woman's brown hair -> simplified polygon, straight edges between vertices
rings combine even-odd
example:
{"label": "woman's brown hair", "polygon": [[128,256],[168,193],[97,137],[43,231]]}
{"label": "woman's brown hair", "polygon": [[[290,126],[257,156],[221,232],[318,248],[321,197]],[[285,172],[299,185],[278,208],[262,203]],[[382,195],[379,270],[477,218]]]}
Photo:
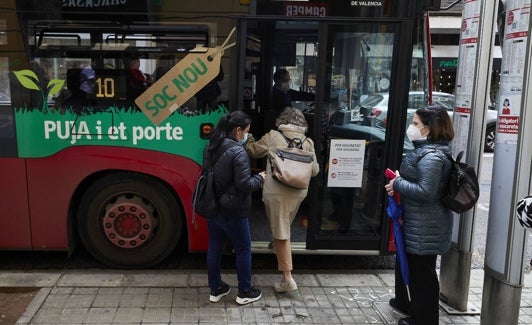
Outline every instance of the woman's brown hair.
{"label": "woman's brown hair", "polygon": [[452,141],[454,137],[454,130],[452,122],[447,112],[443,107],[439,106],[426,106],[428,107],[421,108],[416,111],[416,113],[423,124],[429,127],[430,132],[428,136],[427,135],[427,140],[432,141]]}
{"label": "woman's brown hair", "polygon": [[288,108],[285,108],[277,119],[275,125],[277,127],[282,124],[291,124],[302,127],[308,128],[308,125],[304,115],[299,109],[291,107],[286,107]]}

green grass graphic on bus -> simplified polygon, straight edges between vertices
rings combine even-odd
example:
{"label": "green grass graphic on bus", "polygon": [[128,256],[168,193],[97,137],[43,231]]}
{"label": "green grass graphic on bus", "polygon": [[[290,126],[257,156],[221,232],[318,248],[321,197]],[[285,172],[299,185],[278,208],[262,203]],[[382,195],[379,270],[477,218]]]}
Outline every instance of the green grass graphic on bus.
{"label": "green grass graphic on bus", "polygon": [[221,105],[218,110],[206,114],[192,115],[184,115],[177,111],[159,125],[155,125],[137,108],[111,106],[105,109],[85,109],[77,114],[72,107],[59,109],[48,107],[46,98],[59,92],[62,88],[64,80],[51,80],[46,90],[41,89],[36,75],[29,70],[15,71],[16,77],[24,88],[42,92],[43,104],[38,107],[15,107],[19,156],[27,158],[45,157],[69,147],[86,145],[95,146],[116,146],[145,149],[165,152],[187,157],[201,164],[202,160],[202,150],[207,141],[200,138],[200,126],[203,122],[216,124],[219,118],[228,111]]}

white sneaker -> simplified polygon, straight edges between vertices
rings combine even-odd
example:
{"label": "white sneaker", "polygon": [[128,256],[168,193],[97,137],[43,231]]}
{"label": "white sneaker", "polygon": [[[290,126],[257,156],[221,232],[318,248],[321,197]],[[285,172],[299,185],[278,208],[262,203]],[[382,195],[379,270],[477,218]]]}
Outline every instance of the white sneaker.
{"label": "white sneaker", "polygon": [[279,293],[288,292],[293,291],[298,289],[297,285],[294,279],[292,278],[288,279],[290,280],[284,280],[284,279],[279,283],[275,283],[274,286],[274,290]]}
{"label": "white sneaker", "polygon": [[262,293],[261,289],[251,288],[251,290],[245,293],[239,290],[237,296],[236,301],[239,305],[243,305],[254,302],[258,300],[262,297]]}

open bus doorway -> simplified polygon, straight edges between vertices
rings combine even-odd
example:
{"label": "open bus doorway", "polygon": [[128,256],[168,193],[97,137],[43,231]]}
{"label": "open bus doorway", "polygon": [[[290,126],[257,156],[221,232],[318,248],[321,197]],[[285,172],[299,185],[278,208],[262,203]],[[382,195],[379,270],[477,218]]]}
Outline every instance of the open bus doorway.
{"label": "open bus doorway", "polygon": [[[315,178],[292,226],[292,247],[301,250],[315,249],[324,250],[343,250],[380,253],[385,247],[389,223],[383,212],[383,174],[385,167],[385,143],[403,146],[403,138],[387,139],[386,134],[391,125],[405,124],[402,115],[406,115],[406,109],[395,109],[396,122],[381,125],[377,117],[359,104],[369,95],[375,93],[385,93],[391,95],[390,84],[401,80],[400,84],[408,86],[411,73],[393,73],[394,49],[399,38],[398,25],[367,22],[357,24],[331,21],[319,22],[282,20],[252,20],[248,22],[247,65],[251,67],[251,77],[255,91],[250,111],[255,115],[251,131],[256,138],[272,129],[277,115],[272,106],[273,75],[278,68],[290,71],[291,91],[309,93],[315,97],[313,101],[300,101],[292,99],[292,106],[301,110],[305,115],[310,128],[306,134],[314,140],[321,173]],[[251,224],[254,250],[267,249],[270,240],[269,225],[259,193],[256,198]],[[256,161],[256,169],[264,169],[266,161]]]}
{"label": "open bus doorway", "polygon": [[[249,20],[248,27],[246,58],[247,78],[254,95],[248,101],[244,100],[247,110],[254,117],[251,132],[257,139],[275,127],[275,121],[281,110],[275,110],[272,101],[274,80],[274,73],[279,69],[286,69],[290,75],[290,94],[293,106],[299,109],[305,114],[309,127],[307,136],[312,137],[314,117],[313,111],[315,103],[316,77],[318,66],[317,54],[319,31],[319,24],[315,22],[271,21]],[[268,221],[262,201],[261,192],[255,195],[253,214],[250,221],[254,252],[271,248],[270,243],[271,238]],[[308,222],[311,208],[308,197],[301,205],[298,215],[292,225],[292,232],[291,236],[292,247],[303,250],[306,248]],[[255,168],[262,169],[266,168],[266,159],[261,159],[253,162]]]}

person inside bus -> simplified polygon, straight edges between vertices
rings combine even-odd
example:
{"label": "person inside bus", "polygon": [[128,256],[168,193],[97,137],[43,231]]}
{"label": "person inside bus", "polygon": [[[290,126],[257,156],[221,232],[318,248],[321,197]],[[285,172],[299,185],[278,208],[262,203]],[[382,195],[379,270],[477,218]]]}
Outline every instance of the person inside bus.
{"label": "person inside bus", "polygon": [[80,74],[80,85],[79,87],[82,107],[93,107],[97,105],[96,97],[95,92],[95,80],[96,75],[95,71],[89,63],[81,69]]}
{"label": "person inside bus", "polygon": [[395,277],[395,298],[390,299],[390,305],[411,317],[400,318],[399,324],[404,325],[412,324],[437,325],[439,318],[439,284],[436,268],[437,256],[444,254],[450,249],[453,221],[452,212],[442,204],[441,195],[445,189],[451,168],[451,162],[447,157],[451,152],[451,142],[454,136],[453,124],[445,109],[439,106],[419,108],[415,113],[411,124],[406,131],[407,137],[413,142],[415,149],[404,157],[396,177],[385,184],[385,189],[390,196],[397,192],[404,207],[403,223],[409,271],[411,303],[408,302],[407,289],[401,275],[399,262],[396,258]]}
{"label": "person inside bus", "polygon": [[215,111],[218,107],[218,98],[221,94],[221,89],[218,82],[224,80],[224,72],[222,67],[220,64],[220,69],[218,75],[210,82],[199,91],[195,94],[197,105],[197,110],[202,113],[206,113],[210,111]]}
{"label": "person inside bus", "polygon": [[[278,269],[283,275],[280,282],[274,284],[274,291],[279,292],[285,292],[297,290],[297,285],[291,274],[293,268],[290,239],[291,225],[297,214],[301,203],[307,195],[307,189],[297,189],[283,184],[272,177],[270,159],[267,159],[267,172],[263,192],[263,199],[272,237],[272,246],[277,258]],[[245,145],[248,154],[253,158],[274,157],[278,146],[288,146],[285,137],[292,139],[297,138],[303,140],[303,149],[310,152],[315,153],[313,140],[305,136],[308,126],[304,114],[296,108],[286,107],[276,121],[277,130],[272,130],[256,141],[251,135]],[[314,154],[312,176],[316,176],[320,170]]]}
{"label": "person inside bus", "polygon": [[171,54],[167,54],[160,57],[157,63],[157,64],[156,68],[152,74],[152,82],[155,82],[165,75],[170,69],[174,67],[176,63],[176,59],[175,55]]}
{"label": "person inside bus", "polygon": [[128,75],[127,92],[127,96],[129,100],[133,101],[144,92],[151,83],[151,82],[140,69],[140,60],[137,58],[133,58],[129,63]]}
{"label": "person inside bus", "polygon": [[230,286],[221,280],[221,263],[226,241],[230,240],[236,255],[236,266],[238,285],[237,303],[243,305],[259,300],[262,295],[261,289],[252,288],[252,275],[251,238],[248,217],[251,211],[252,203],[251,192],[260,190],[264,184],[265,172],[252,175],[249,157],[243,146],[248,136],[251,120],[248,115],[241,111],[235,111],[221,117],[211,136],[204,153],[203,165],[213,162],[216,188],[225,189],[219,199],[220,213],[215,217],[207,220],[209,236],[209,244],[207,253],[208,283],[211,290],[209,300],[213,302],[217,302],[231,291]]}
{"label": "person inside bus", "polygon": [[300,91],[292,90],[290,87],[291,83],[291,79],[290,74],[286,69],[277,69],[273,76],[274,84],[272,88],[272,107],[275,112],[279,115],[286,107],[292,107],[292,101],[315,101],[315,95],[311,93]]}

